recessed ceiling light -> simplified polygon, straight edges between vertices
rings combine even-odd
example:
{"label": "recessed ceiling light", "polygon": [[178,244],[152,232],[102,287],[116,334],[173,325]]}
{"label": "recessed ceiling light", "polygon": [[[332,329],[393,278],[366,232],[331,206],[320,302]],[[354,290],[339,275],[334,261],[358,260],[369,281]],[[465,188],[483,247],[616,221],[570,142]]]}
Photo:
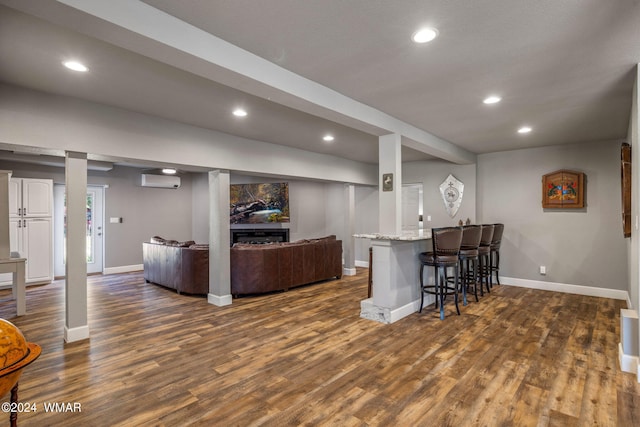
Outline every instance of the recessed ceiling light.
{"label": "recessed ceiling light", "polygon": [[64,60],[63,65],[69,69],[80,72],[87,72],[88,68],[83,64],[79,62],[75,61],[65,61]]}
{"label": "recessed ceiling light", "polygon": [[483,103],[486,104],[493,104],[498,103],[500,102],[502,98],[498,96],[492,95],[493,96],[489,96],[483,100]]}
{"label": "recessed ceiling light", "polygon": [[431,41],[438,36],[438,31],[433,28],[422,28],[413,34],[412,40],[417,43],[426,43]]}
{"label": "recessed ceiling light", "polygon": [[238,108],[233,111],[233,115],[237,116],[238,117],[243,117],[247,116],[247,111],[241,108]]}
{"label": "recessed ceiling light", "polygon": [[329,135],[325,135],[323,138],[324,141],[329,142],[333,141],[335,139],[334,136],[327,134]]}
{"label": "recessed ceiling light", "polygon": [[532,131],[532,128],[528,126],[524,126],[518,129],[518,133],[524,134],[529,133]]}
{"label": "recessed ceiling light", "polygon": [[163,168],[162,171],[162,173],[172,175],[177,173],[177,170],[173,168]]}

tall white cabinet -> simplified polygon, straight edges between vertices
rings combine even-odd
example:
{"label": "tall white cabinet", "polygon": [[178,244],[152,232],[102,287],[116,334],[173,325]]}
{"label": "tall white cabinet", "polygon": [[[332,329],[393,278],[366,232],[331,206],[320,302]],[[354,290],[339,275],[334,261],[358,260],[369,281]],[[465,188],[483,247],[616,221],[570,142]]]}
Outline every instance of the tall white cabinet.
{"label": "tall white cabinet", "polygon": [[[26,258],[26,283],[34,284],[52,282],[53,276],[53,181],[48,179],[11,178],[9,187],[10,250],[20,253],[21,257]],[[0,284],[9,284],[12,278],[7,275],[0,275]]]}

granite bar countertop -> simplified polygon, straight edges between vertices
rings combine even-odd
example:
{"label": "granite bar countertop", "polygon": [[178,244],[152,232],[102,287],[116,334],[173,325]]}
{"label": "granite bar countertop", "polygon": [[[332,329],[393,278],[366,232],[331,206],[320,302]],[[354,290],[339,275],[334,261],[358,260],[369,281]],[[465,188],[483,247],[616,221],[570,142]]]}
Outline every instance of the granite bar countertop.
{"label": "granite bar countertop", "polygon": [[431,239],[431,229],[422,229],[424,230],[402,232],[404,233],[397,235],[390,235],[378,233],[372,233],[354,234],[353,237],[358,238],[363,238],[375,240],[381,240],[404,241],[415,241],[422,240]]}

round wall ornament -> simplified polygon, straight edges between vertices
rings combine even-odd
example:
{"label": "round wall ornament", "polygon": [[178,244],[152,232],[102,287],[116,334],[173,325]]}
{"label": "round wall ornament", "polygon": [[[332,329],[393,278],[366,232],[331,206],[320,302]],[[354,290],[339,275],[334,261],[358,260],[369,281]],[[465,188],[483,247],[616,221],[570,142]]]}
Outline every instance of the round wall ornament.
{"label": "round wall ornament", "polygon": [[439,188],[445,205],[445,208],[450,217],[454,217],[460,207],[463,195],[464,185],[463,183],[450,174],[440,186]]}

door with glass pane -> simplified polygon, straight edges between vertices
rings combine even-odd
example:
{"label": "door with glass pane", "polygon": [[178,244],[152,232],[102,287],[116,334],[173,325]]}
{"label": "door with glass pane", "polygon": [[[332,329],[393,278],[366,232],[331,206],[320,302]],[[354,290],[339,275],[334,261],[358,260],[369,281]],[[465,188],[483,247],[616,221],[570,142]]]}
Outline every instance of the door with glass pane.
{"label": "door with glass pane", "polygon": [[[103,218],[104,188],[99,186],[87,186],[86,221],[87,238],[86,243],[87,265],[87,274],[103,272],[103,229],[104,229]],[[54,210],[55,226],[54,233],[55,247],[54,256],[55,266],[54,268],[56,277],[65,276],[66,226],[65,185],[54,185]]]}

